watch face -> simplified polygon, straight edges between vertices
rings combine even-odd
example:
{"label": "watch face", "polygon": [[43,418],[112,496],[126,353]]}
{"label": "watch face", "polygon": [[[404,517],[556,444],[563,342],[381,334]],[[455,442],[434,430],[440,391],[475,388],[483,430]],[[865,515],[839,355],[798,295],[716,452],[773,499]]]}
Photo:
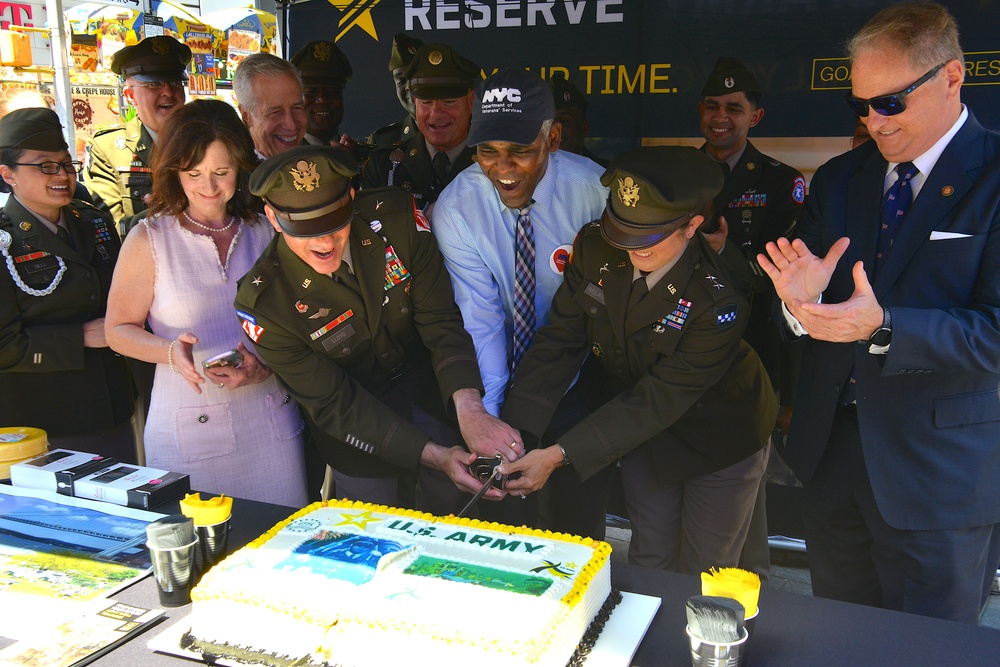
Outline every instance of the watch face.
{"label": "watch face", "polygon": [[870,344],[881,347],[889,344],[891,340],[892,330],[887,328],[880,328],[870,337],[869,342]]}

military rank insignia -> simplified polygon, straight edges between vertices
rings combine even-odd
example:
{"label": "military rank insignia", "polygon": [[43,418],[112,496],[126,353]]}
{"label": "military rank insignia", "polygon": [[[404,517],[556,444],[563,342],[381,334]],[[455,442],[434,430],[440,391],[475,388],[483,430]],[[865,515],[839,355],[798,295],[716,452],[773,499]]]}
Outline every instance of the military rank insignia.
{"label": "military rank insignia", "polygon": [[679,299],[677,306],[672,312],[653,325],[654,332],[661,333],[665,332],[664,326],[668,326],[681,331],[694,303],[684,299]]}
{"label": "military rank insignia", "polygon": [[724,330],[732,327],[736,321],[738,313],[738,304],[732,304],[720,307],[715,309],[714,312],[716,316],[716,326],[719,328]]}
{"label": "military rank insignia", "polygon": [[385,257],[385,279],[384,290],[388,290],[407,279],[410,275],[405,267],[396,255],[391,244],[386,246]]}

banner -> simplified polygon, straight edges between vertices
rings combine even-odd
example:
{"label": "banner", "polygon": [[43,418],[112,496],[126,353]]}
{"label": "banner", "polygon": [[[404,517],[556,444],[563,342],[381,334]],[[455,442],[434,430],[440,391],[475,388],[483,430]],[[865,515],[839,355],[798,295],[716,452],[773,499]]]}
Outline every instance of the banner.
{"label": "banner", "polygon": [[[426,42],[445,42],[479,65],[484,76],[502,67],[524,67],[546,78],[561,71],[587,96],[591,136],[634,141],[640,138],[699,136],[697,107],[701,87],[719,56],[737,57],[755,73],[762,87],[765,116],[753,135],[776,137],[849,137],[856,119],[841,98],[851,86],[842,44],[886,4],[878,0],[747,0],[740,2],[689,0],[482,0],[311,0],[290,6],[288,18],[290,41],[288,57],[310,40],[334,38],[351,63],[355,74],[345,89],[345,120],[340,129],[358,137],[403,117],[387,66],[394,34],[404,31]],[[966,80],[962,98],[986,127],[1000,127],[1000,2],[973,3],[954,0],[944,2],[957,20],[966,57]]]}

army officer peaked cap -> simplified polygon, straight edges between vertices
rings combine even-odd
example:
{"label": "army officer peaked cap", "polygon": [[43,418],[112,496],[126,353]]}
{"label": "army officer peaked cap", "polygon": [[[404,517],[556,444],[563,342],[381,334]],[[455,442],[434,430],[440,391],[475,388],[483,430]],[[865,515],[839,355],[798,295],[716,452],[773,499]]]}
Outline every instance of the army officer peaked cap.
{"label": "army officer peaked cap", "polygon": [[713,200],[723,187],[724,179],[722,170],[718,163],[704,153],[691,146],[644,146],[617,156],[601,178],[601,183],[610,188],[607,204],[601,219],[601,230],[605,240],[613,246],[626,250],[641,250],[655,245],[682,227],[707,203]]}

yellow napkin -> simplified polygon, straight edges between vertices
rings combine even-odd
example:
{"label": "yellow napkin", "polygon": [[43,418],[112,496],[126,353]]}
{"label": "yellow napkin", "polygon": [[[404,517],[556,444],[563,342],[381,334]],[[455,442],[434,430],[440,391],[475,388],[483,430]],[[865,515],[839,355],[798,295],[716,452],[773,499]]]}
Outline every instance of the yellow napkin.
{"label": "yellow napkin", "polygon": [[196,526],[203,526],[221,523],[229,519],[232,509],[232,498],[222,495],[202,500],[199,493],[189,493],[180,502],[181,513],[185,516],[191,518]]}
{"label": "yellow napkin", "polygon": [[753,618],[758,612],[758,603],[760,587],[759,577],[754,573],[738,568],[711,568],[709,572],[701,572],[702,588],[702,594],[708,596],[717,596],[735,599],[744,606],[746,619]]}

